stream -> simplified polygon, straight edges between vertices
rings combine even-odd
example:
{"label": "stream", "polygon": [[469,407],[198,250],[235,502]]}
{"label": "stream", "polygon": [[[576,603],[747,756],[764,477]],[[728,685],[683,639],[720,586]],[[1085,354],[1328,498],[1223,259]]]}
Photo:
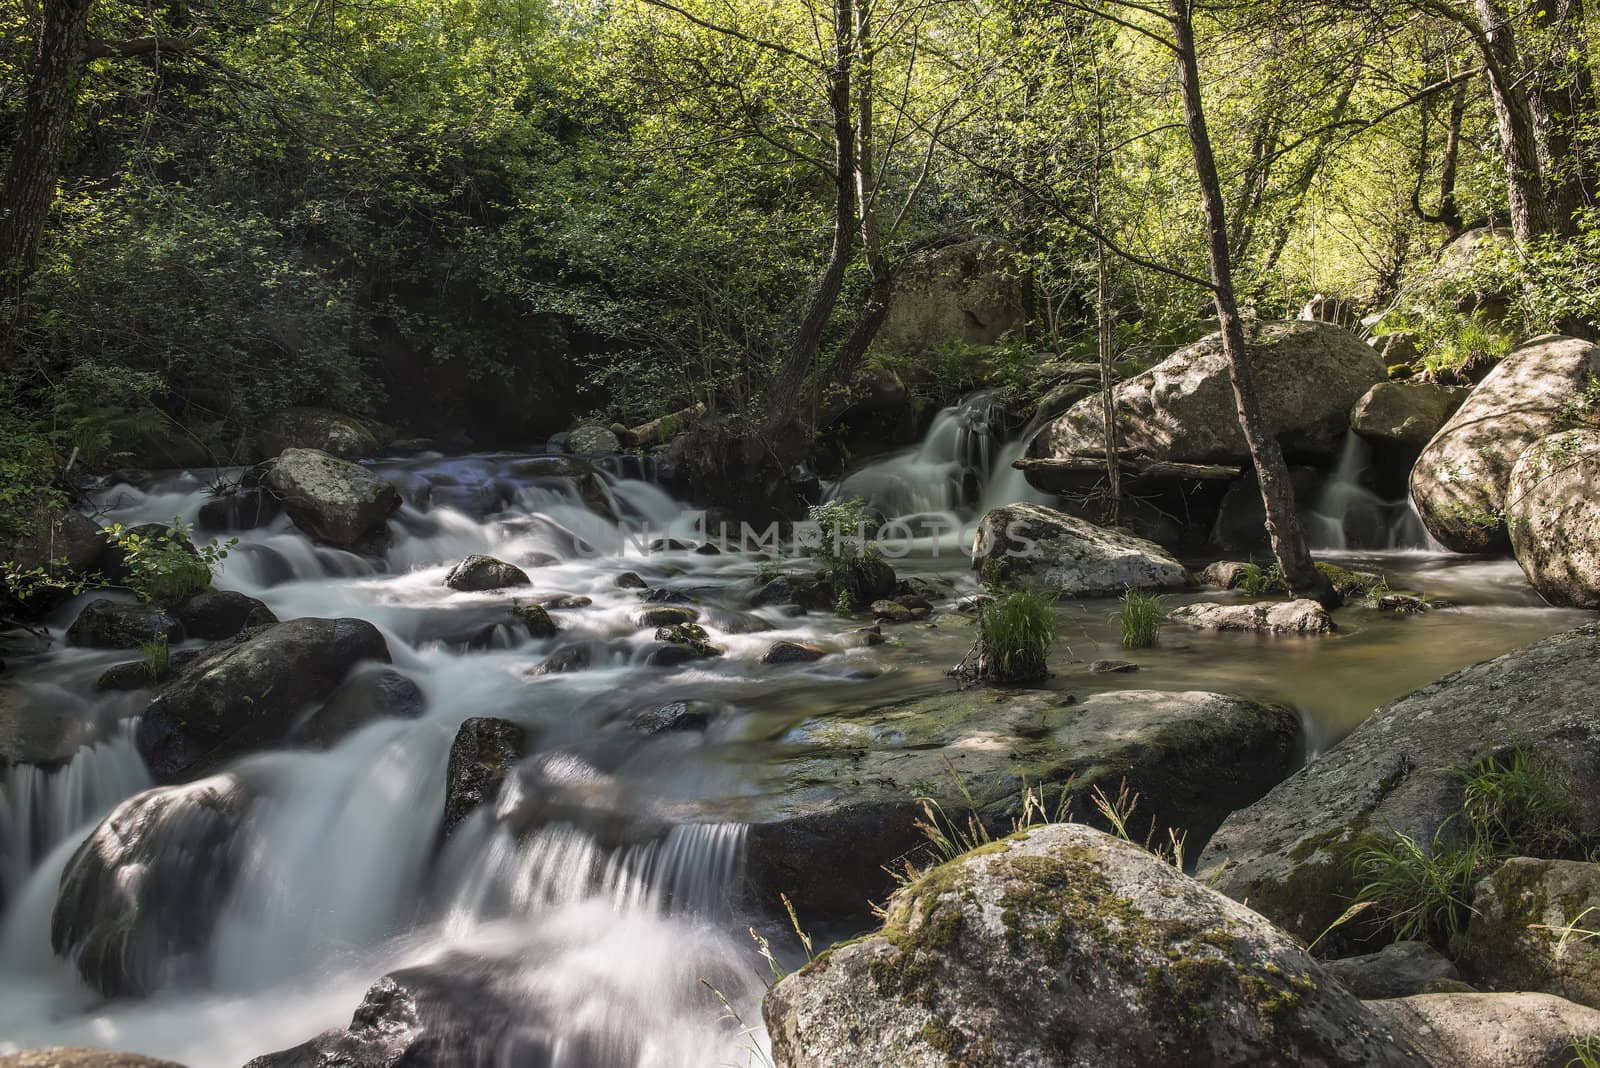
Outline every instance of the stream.
{"label": "stream", "polygon": [[[0,769],[0,1051],[47,1045],[94,1045],[166,1057],[196,1068],[233,1066],[346,1024],[373,980],[397,967],[478,953],[511,962],[530,1030],[556,1034],[557,1063],[675,1066],[761,1063],[760,1001],[768,971],[746,931],[752,924],[778,938],[780,915],[745,916],[733,902],[744,858],[744,827],[724,815],[763,790],[763,770],[783,753],[788,729],[831,711],[952,686],[944,673],[971,647],[974,625],[952,605],[978,588],[954,532],[917,540],[895,571],[933,581],[944,595],[931,621],[889,628],[887,644],[847,649],[839,636],[863,621],[747,605],[763,561],[754,554],[648,550],[651,537],[697,541],[700,513],[667,494],[636,465],[604,471],[602,507],[524,455],[390,458],[371,465],[403,493],[383,562],[312,544],[284,518],[240,533],[216,585],[260,598],[281,618],[354,616],[373,622],[387,640],[395,668],[417,682],[428,701],[420,719],[375,721],[326,750],[286,749],[246,756],[223,770],[248,796],[251,849],[202,955],[204,980],[135,1000],[102,1000],[48,946],[55,887],[71,854],[115,804],[150,785],[130,730],[149,694],[97,694],[95,678],[130,654],[68,647],[62,637],[84,598],[52,614],[50,649],[10,660],[5,685],[78,725],[87,744],[60,770]],[[1375,520],[1400,547],[1352,549],[1336,511],[1313,528],[1328,532],[1320,557],[1385,573],[1393,587],[1447,599],[1453,606],[1407,618],[1347,607],[1336,637],[1282,640],[1166,628],[1156,649],[1122,650],[1112,600],[1064,602],[1055,663],[1120,658],[1139,664],[1136,676],[1061,673],[1047,685],[1063,688],[1207,689],[1290,703],[1304,714],[1313,754],[1338,740],[1381,704],[1458,668],[1575,625],[1588,614],[1546,608],[1511,561],[1463,558],[1406,545],[1405,525],[1387,511]],[[487,715],[526,725],[540,761],[605,785],[621,831],[608,834],[555,821],[517,841],[480,811],[438,846],[447,757],[458,724]],[[890,516],[956,526],[1001,503],[1042,499],[1010,468],[1023,444],[996,440],[983,396],[941,412],[921,446],[853,471],[834,492],[866,497]],[[653,642],[632,620],[640,596],[615,582],[624,571],[697,600],[707,632],[726,655],[668,670],[644,662]],[[194,521],[215,473],[192,470],[97,491],[103,523]],[[533,590],[459,593],[444,587],[446,572],[467,553],[486,553],[527,568]],[[634,713],[680,700],[717,708],[708,730],[645,737],[626,728]],[[562,634],[537,640],[507,622],[506,602],[517,593],[542,599],[564,593],[591,603],[553,612]],[[760,658],[777,639],[814,642],[840,651],[813,664],[765,665]],[[590,650],[589,670],[533,677],[532,664],[574,642]],[[1167,597],[1168,605],[1242,595],[1199,590]],[[724,1018],[723,997],[748,1027]]]}

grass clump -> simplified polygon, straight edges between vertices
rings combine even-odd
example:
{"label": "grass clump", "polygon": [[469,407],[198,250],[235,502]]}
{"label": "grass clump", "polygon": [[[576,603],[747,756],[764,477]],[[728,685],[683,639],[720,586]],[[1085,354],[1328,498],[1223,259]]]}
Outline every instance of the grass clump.
{"label": "grass clump", "polygon": [[159,682],[166,678],[170,672],[172,664],[169,644],[167,636],[163,635],[153,640],[140,643],[141,661],[145,674],[152,683]]}
{"label": "grass clump", "polygon": [[1562,763],[1518,746],[1505,755],[1484,757],[1463,774],[1463,807],[1475,832],[1499,854],[1535,856],[1551,860],[1585,856],[1587,835],[1582,830],[1583,814],[1574,780]]}
{"label": "grass clump", "polygon": [[1288,593],[1288,587],[1278,566],[1274,564],[1264,569],[1252,562],[1244,566],[1237,587],[1248,596]]}
{"label": "grass clump", "polygon": [[1163,615],[1163,605],[1160,597],[1130,586],[1126,588],[1120,602],[1119,620],[1122,636],[1122,646],[1129,648],[1147,648],[1155,646],[1159,639],[1159,630]]}
{"label": "grass clump", "polygon": [[1004,595],[983,606],[979,614],[979,676],[991,681],[1008,683],[1036,681],[1047,677],[1047,656],[1056,636],[1056,619],[1053,600],[1047,593],[1037,590],[1019,590]]}
{"label": "grass clump", "polygon": [[1444,950],[1464,931],[1472,912],[1472,889],[1485,858],[1483,841],[1475,836],[1465,845],[1450,842],[1442,825],[1428,848],[1404,832],[1392,831],[1388,836],[1377,836],[1354,856],[1355,872],[1365,881],[1357,895],[1355,908],[1345,913],[1345,919],[1369,908],[1376,912],[1380,925],[1398,940],[1422,940]]}

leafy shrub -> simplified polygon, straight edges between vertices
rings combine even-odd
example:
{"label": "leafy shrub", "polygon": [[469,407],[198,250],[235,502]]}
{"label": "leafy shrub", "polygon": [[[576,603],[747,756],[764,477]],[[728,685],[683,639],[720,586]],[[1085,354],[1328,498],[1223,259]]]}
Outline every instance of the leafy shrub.
{"label": "leafy shrub", "polygon": [[882,526],[878,514],[859,498],[849,498],[814,506],[809,509],[809,520],[819,528],[818,545],[805,547],[806,554],[817,558],[821,565],[821,576],[833,592],[836,609],[842,613],[852,611],[869,601],[873,590],[882,584],[889,569],[876,545],[871,542]]}
{"label": "leafy shrub", "polygon": [[191,540],[192,528],[177,518],[172,526],[154,534],[124,529],[120,523],[104,529],[103,534],[107,541],[122,552],[127,575],[127,585],[144,601],[164,605],[177,604],[210,586],[214,571],[237,543],[237,537],[223,544],[214,539],[205,545],[195,546]]}
{"label": "leafy shrub", "polygon": [[1037,590],[1018,590],[983,605],[979,614],[980,676],[998,682],[1021,682],[1038,680],[1047,676],[1047,656],[1056,635],[1056,620],[1053,600],[1047,593]]}
{"label": "leafy shrub", "polygon": [[1133,587],[1127,587],[1122,597],[1119,618],[1123,646],[1130,648],[1148,648],[1157,644],[1163,611],[1161,598]]}
{"label": "leafy shrub", "polygon": [[1275,563],[1264,569],[1252,562],[1244,566],[1238,585],[1238,589],[1251,596],[1287,593],[1288,589],[1279,567]]}

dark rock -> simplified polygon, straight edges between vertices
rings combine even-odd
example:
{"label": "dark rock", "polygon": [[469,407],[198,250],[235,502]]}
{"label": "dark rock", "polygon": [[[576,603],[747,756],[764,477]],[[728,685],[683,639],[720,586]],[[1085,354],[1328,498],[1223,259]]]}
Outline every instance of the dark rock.
{"label": "dark rock", "polygon": [[136,735],[139,749],[156,780],[170,782],[188,778],[227,755],[284,741],[307,705],[327,701],[356,664],[367,661],[389,662],[386,641],[373,625],[363,620],[305,618],[277,624],[246,633],[234,642],[209,650],[157,696],[142,716]]}
{"label": "dark rock", "polygon": [[648,666],[662,668],[676,667],[700,658],[692,649],[685,645],[667,642],[659,642],[651,647],[645,658],[645,662]]}
{"label": "dark rock", "polygon": [[1324,962],[1325,969],[1349,991],[1362,1000],[1401,998],[1424,993],[1438,980],[1460,981],[1461,975],[1455,965],[1430,946],[1419,941],[1396,942],[1374,953]]}
{"label": "dark rock", "polygon": [[535,666],[531,673],[535,675],[570,673],[586,669],[591,665],[591,648],[585,644],[575,644],[562,647]]}
{"label": "dark rock", "polygon": [[387,718],[410,719],[420,717],[426,711],[426,697],[416,682],[392,668],[373,666],[355,671],[339,686],[322,706],[292,732],[291,739],[321,746],[330,745],[359,728],[377,720]]}
{"label": "dark rock", "polygon": [[450,750],[443,827],[444,834],[449,834],[473,811],[482,805],[494,803],[506,778],[527,754],[527,737],[523,727],[503,719],[483,717],[465,720],[458,729]]}
{"label": "dark rock", "polygon": [[768,648],[761,661],[762,663],[775,665],[811,662],[819,660],[828,655],[826,650],[816,646],[789,641],[778,641]]}
{"label": "dark rock", "polygon": [[178,676],[201,655],[201,650],[192,650],[171,651],[166,672],[156,677],[151,676],[151,666],[142,660],[119,663],[108,668],[97,677],[95,688],[97,692],[127,692],[150,688],[165,683]]}
{"label": "dark rock", "polygon": [[282,512],[281,501],[264,485],[251,488],[243,488],[214,497],[200,506],[196,526],[203,531],[220,532],[255,529],[267,525]]}
{"label": "dark rock", "polygon": [[642,628],[669,627],[682,624],[698,622],[699,612],[693,608],[675,605],[664,605],[642,609],[634,614],[634,620]]}
{"label": "dark rock", "polygon": [[563,594],[543,596],[539,602],[540,606],[551,611],[575,610],[591,606],[593,602],[592,598],[582,595]]}
{"label": "dark rock", "polygon": [[481,592],[531,584],[528,574],[516,566],[489,556],[474,554],[467,557],[453,568],[445,580],[445,585],[454,590],[468,592]]}
{"label": "dark rock", "polygon": [[616,587],[624,589],[630,589],[645,590],[649,588],[647,583],[636,572],[626,571],[616,576],[613,581]]}
{"label": "dark rock", "polygon": [[84,607],[66,632],[68,644],[103,649],[132,649],[146,643],[164,639],[174,645],[185,638],[184,625],[165,610],[154,605],[101,598],[93,601]]}
{"label": "dark rock", "polygon": [[260,600],[238,592],[206,589],[188,598],[174,609],[174,613],[183,626],[188,637],[209,640],[218,640],[233,637],[245,629],[279,622],[274,613]]}
{"label": "dark rock", "polygon": [[522,623],[531,637],[542,640],[554,637],[561,630],[543,605],[519,605],[513,607],[513,612]]}
{"label": "dark rock", "polygon": [[664,587],[659,587],[648,592],[643,598],[646,603],[655,604],[690,604],[695,602],[695,598],[684,592]]}
{"label": "dark rock", "polygon": [[1135,672],[1139,670],[1139,665],[1126,661],[1111,659],[1103,659],[1091,662],[1088,669],[1091,674],[1124,673]]}
{"label": "dark rock", "polygon": [[631,716],[628,725],[631,731],[648,735],[679,731],[704,731],[715,713],[714,707],[701,702],[691,701],[672,703],[639,711]]}

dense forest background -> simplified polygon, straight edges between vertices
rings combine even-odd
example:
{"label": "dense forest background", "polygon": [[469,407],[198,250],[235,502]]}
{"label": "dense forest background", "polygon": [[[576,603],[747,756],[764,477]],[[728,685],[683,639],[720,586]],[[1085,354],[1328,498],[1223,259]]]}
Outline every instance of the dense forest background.
{"label": "dense forest background", "polygon": [[[1048,358],[1094,360],[1102,324],[1124,370],[1214,327],[1206,227],[1176,53],[1196,58],[1224,202],[1234,291],[1258,317],[1291,317],[1316,294],[1333,313],[1416,338],[1415,373],[1465,378],[1521,338],[1549,328],[1591,333],[1600,308],[1600,216],[1594,202],[1600,132],[1592,82],[1600,31],[1579,0],[1517,6],[1496,0],[1262,0],[1151,7],[1141,3],[897,0],[195,0],[3,0],[0,4],[0,151],[8,175],[0,385],[0,510],[10,524],[46,491],[95,466],[251,461],[251,434],[267,414],[298,403],[335,408],[443,445],[526,446],[587,417],[630,425],[701,401],[726,440],[813,439],[885,370],[934,403],[984,380],[1027,398],[1047,388]],[[978,234],[1002,239],[1031,296],[1026,324],[997,345],[902,353],[875,337],[895,276],[927,251]],[[51,41],[68,45],[62,70],[43,77]],[[42,215],[15,192],[50,184]],[[1195,37],[1173,45],[1174,11]],[[1446,247],[1474,251],[1442,271]]]}

